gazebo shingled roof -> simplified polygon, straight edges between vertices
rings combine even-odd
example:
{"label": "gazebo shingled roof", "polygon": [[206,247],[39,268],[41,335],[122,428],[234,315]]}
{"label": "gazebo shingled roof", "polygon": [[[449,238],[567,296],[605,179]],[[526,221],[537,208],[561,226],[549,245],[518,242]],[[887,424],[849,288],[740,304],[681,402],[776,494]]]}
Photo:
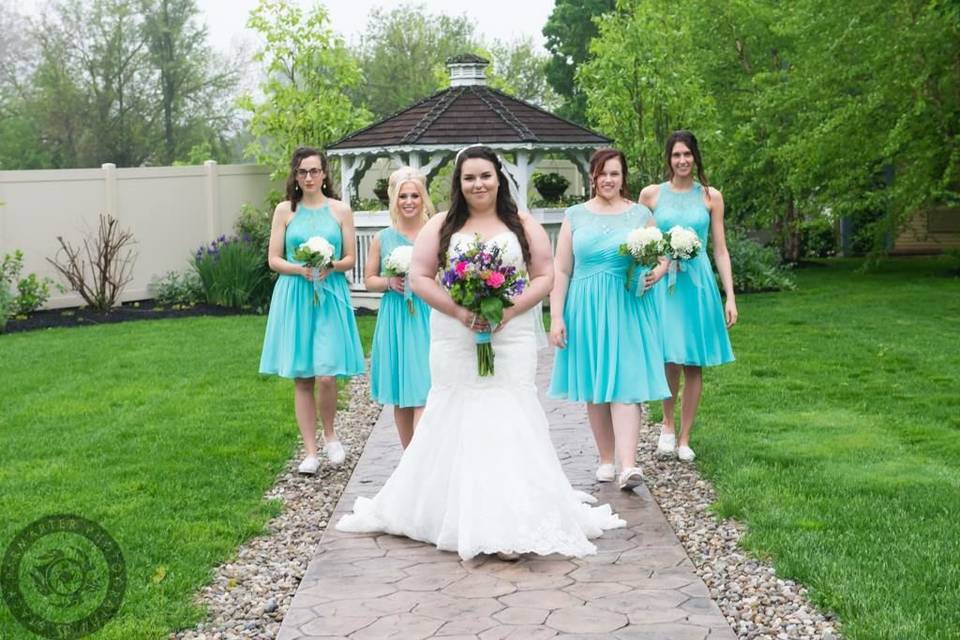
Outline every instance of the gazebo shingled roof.
{"label": "gazebo shingled roof", "polygon": [[465,145],[480,142],[487,144],[572,145],[591,147],[610,143],[610,139],[500,91],[484,85],[468,85],[445,89],[387,118],[347,136],[330,146],[329,150],[344,151],[348,149],[397,145]]}
{"label": "gazebo shingled roof", "polygon": [[[534,165],[548,152],[562,153],[574,161],[582,172],[586,172],[589,153],[595,148],[609,144],[610,139],[531,104],[485,85],[484,69],[490,63],[479,56],[464,54],[447,60],[451,75],[451,86],[369,126],[348,135],[327,148],[329,155],[341,157],[342,189],[345,195],[377,157],[387,156],[420,169],[429,177],[462,147],[482,142],[499,152],[515,184],[511,185],[520,206],[525,209],[527,186]],[[505,152],[513,154],[513,163],[504,157]]]}

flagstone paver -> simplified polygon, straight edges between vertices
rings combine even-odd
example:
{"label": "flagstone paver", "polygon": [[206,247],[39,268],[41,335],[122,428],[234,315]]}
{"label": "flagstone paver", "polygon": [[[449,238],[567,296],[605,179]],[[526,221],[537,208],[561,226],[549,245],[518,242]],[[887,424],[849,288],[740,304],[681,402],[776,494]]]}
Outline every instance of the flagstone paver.
{"label": "flagstone paver", "polygon": [[[582,559],[530,556],[510,563],[485,555],[463,563],[458,556],[415,541],[384,534],[347,534],[328,528],[281,626],[278,640],[417,638],[493,640],[564,638],[636,640],[732,640],[736,638],[649,492],[643,485],[632,493],[620,492],[614,485],[594,483],[595,451],[583,406],[541,398],[551,423],[551,435],[571,484],[611,505],[628,524],[627,528],[609,531],[595,541],[599,553]],[[350,509],[357,496],[372,496],[388,477],[401,455],[390,409],[382,412],[331,522]],[[538,387],[546,389],[552,360],[544,353],[538,371]]]}

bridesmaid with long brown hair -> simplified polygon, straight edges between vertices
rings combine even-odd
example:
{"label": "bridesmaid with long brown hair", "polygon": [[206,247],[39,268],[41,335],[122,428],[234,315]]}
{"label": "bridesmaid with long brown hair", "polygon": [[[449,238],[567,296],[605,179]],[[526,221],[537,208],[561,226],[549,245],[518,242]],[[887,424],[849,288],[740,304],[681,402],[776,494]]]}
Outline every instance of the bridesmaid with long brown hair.
{"label": "bridesmaid with long brown hair", "polygon": [[[663,402],[664,419],[656,453],[662,457],[676,456],[680,461],[693,461],[696,455],[690,446],[690,438],[702,392],[702,368],[731,362],[735,359],[727,331],[738,319],[730,258],[725,240],[724,223],[724,203],[722,193],[708,184],[697,140],[693,133],[681,129],[669,135],[665,146],[666,182],[647,186],[641,191],[640,202],[653,209],[657,226],[664,232],[677,225],[695,230],[701,244],[700,254],[681,265],[671,265],[671,274],[657,291],[663,330],[665,370],[672,395]],[[724,290],[726,302],[721,301],[707,252],[709,237],[715,262]],[[674,413],[682,375],[683,384],[679,438],[676,430]]]}
{"label": "bridesmaid with long brown hair", "polygon": [[[269,244],[268,261],[270,268],[279,274],[271,299],[259,371],[295,380],[295,414],[307,454],[297,469],[303,474],[315,474],[319,467],[316,428],[318,413],[323,430],[324,451],[329,462],[337,466],[344,461],[346,453],[334,430],[337,400],[336,378],[363,374],[364,359],[345,273],[354,267],[356,256],[353,214],[349,205],[334,198],[329,180],[327,159],[319,150],[311,147],[300,147],[293,153],[286,188],[287,199],[278,204],[274,213]],[[296,260],[293,255],[300,244],[315,236],[324,237],[334,248],[333,264],[318,274],[310,267]]]}

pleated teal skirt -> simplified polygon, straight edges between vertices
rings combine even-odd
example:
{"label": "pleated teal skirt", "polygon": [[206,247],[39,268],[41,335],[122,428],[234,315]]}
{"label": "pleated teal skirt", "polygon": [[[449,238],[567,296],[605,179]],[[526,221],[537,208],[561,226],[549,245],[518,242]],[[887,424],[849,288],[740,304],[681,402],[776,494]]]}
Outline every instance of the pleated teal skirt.
{"label": "pleated teal skirt", "polygon": [[568,334],[566,348],[556,350],[553,373],[548,394],[553,397],[579,402],[598,403],[636,403],[670,397],[664,370],[661,338],[657,324],[655,298],[650,291],[640,297],[625,289],[624,276],[609,272],[598,272],[591,275],[571,280],[564,307],[564,319]]}
{"label": "pleated teal skirt", "polygon": [[656,286],[655,291],[662,328],[664,361],[675,364],[706,367],[720,365],[734,361],[734,355],[725,322],[724,308],[709,260],[702,254],[687,264],[687,270],[677,273],[673,292],[668,291],[668,278],[663,278]]}
{"label": "pleated teal skirt", "polygon": [[425,405],[431,382],[429,368],[430,329],[430,307],[417,296],[412,296],[413,314],[409,312],[406,301],[402,295],[394,291],[387,291],[381,299],[373,340],[371,356],[371,396],[376,402],[402,407],[419,407]]}
{"label": "pleated teal skirt", "polygon": [[364,358],[346,278],[343,273],[335,272],[330,274],[320,285],[319,301],[314,304],[314,284],[301,276],[283,274],[278,277],[271,300],[259,370],[262,374],[274,374],[286,378],[308,378],[318,376],[355,376],[364,372]]}

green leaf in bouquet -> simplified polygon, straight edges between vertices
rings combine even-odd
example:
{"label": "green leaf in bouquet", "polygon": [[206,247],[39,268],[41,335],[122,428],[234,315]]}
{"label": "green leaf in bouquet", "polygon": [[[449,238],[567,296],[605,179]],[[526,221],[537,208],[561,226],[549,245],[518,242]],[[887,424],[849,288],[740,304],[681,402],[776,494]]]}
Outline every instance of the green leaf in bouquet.
{"label": "green leaf in bouquet", "polygon": [[489,297],[481,299],[481,314],[493,325],[497,325],[502,321],[504,304],[500,298],[496,297]]}

